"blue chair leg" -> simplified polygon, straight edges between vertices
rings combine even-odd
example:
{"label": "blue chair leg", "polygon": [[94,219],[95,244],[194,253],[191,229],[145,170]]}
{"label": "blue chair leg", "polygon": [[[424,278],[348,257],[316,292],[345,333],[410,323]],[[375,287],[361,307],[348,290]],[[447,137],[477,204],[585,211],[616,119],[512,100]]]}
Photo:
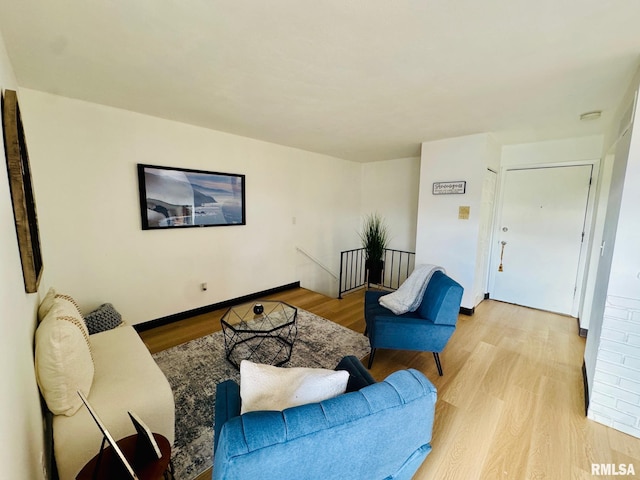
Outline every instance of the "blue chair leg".
{"label": "blue chair leg", "polygon": [[375,354],[375,348],[372,348],[369,356],[368,365],[367,369],[371,369],[373,362]]}
{"label": "blue chair leg", "polygon": [[436,364],[438,370],[439,376],[443,376],[443,373],[441,364],[439,356],[439,353],[435,352],[433,352],[433,354]]}

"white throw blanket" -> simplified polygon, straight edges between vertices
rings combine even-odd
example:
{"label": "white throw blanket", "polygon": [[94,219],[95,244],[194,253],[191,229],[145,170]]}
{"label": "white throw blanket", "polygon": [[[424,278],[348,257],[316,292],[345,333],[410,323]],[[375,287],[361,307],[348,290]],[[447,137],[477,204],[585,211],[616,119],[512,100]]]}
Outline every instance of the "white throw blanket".
{"label": "white throw blanket", "polygon": [[428,283],[435,271],[441,271],[446,273],[443,267],[429,264],[416,266],[414,270],[401,286],[395,291],[379,298],[379,303],[397,315],[416,310],[420,305]]}

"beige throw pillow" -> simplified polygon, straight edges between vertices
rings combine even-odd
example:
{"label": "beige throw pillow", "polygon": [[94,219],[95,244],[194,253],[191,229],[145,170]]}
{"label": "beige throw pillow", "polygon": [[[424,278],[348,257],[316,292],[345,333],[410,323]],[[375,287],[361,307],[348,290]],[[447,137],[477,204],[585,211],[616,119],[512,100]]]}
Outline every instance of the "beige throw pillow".
{"label": "beige throw pillow", "polygon": [[55,414],[71,416],[81,407],[82,403],[77,391],[79,390],[88,395],[93,381],[94,367],[87,330],[83,320],[74,304],[65,298],[56,298],[53,305],[36,330],[35,357],[36,378],[40,389],[50,411]]}
{"label": "beige throw pillow", "polygon": [[319,402],[340,395],[346,391],[349,375],[348,371],[337,371],[325,369],[303,368],[299,367],[291,368],[281,368],[268,365],[258,364],[243,359],[240,365],[240,392],[242,403],[241,413],[260,410],[275,410],[279,411],[292,407],[309,403]]}
{"label": "beige throw pillow", "polygon": [[51,287],[40,304],[38,310],[38,321],[41,323],[54,306],[56,306],[64,311],[60,315],[67,315],[77,317],[82,320],[81,327],[86,333],[88,339],[89,332],[79,307],[75,299],[68,295],[58,293],[53,287]]}
{"label": "beige throw pillow", "polygon": [[76,301],[71,296],[60,294],[56,294],[54,301],[54,307],[58,309],[58,316],[68,316],[77,319],[77,324],[85,337],[88,345],[89,343],[89,333],[88,328],[78,305]]}
{"label": "beige throw pillow", "polygon": [[38,321],[42,322],[53,306],[56,295],[57,294],[54,288],[51,287],[41,302],[38,309]]}

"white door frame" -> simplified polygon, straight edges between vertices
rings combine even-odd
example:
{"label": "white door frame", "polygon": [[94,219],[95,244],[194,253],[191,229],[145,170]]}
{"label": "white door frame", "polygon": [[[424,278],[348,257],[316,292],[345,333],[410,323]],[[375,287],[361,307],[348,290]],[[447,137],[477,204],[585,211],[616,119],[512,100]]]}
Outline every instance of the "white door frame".
{"label": "white door frame", "polygon": [[493,195],[493,206],[491,212],[489,212],[490,217],[490,225],[488,235],[487,244],[489,248],[489,252],[480,252],[486,255],[486,261],[485,270],[482,276],[482,288],[483,300],[489,292],[492,285],[492,247],[495,236],[496,222],[496,218],[498,210],[498,196],[500,177],[499,172],[492,168],[487,168],[487,172],[485,175],[495,175],[495,183]]}
{"label": "white door frame", "polygon": [[576,287],[571,312],[572,317],[579,317],[582,307],[583,292],[587,267],[588,253],[591,249],[592,237],[591,233],[593,226],[596,202],[596,187],[600,172],[600,159],[589,159],[582,161],[575,161],[544,163],[531,163],[501,166],[498,178],[497,200],[492,233],[492,245],[490,255],[489,294],[495,288],[495,277],[500,261],[500,252],[499,243],[496,239],[500,238],[499,230],[502,223],[503,206],[506,175],[507,171],[540,168],[550,168],[589,165],[593,167],[591,186],[589,190],[585,215],[584,232],[584,237],[580,252],[576,282]]}

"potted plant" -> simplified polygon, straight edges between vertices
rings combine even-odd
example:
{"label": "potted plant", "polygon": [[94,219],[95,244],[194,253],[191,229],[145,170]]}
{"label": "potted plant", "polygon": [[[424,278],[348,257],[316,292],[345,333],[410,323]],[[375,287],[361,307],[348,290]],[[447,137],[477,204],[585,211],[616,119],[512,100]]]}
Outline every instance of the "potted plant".
{"label": "potted plant", "polygon": [[384,253],[388,243],[388,230],[383,218],[377,213],[373,213],[365,217],[360,235],[362,245],[365,250],[365,267],[368,272],[368,283],[381,283],[384,264]]}

